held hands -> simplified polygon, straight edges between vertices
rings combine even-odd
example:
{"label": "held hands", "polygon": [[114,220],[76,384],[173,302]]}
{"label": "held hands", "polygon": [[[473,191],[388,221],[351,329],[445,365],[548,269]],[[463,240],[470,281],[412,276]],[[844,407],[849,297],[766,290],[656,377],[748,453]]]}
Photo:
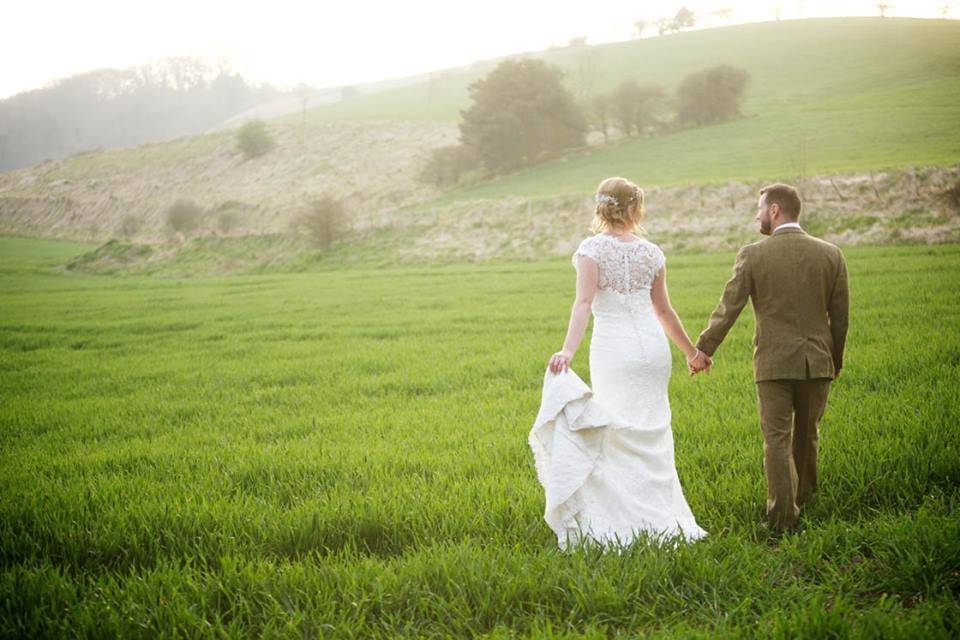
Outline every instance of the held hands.
{"label": "held hands", "polygon": [[687,364],[690,375],[693,376],[698,373],[706,371],[705,372],[709,373],[712,363],[712,359],[703,352],[696,348],[694,352],[691,356],[687,357]]}
{"label": "held hands", "polygon": [[552,355],[549,362],[549,368],[551,372],[555,374],[569,370],[569,363],[573,356],[573,354],[565,350],[562,350]]}
{"label": "held hands", "polygon": [[[687,364],[689,372],[691,376],[701,372],[709,372],[712,365],[712,359],[697,348],[693,355],[687,358]],[[569,370],[569,364],[573,354],[565,350],[562,350],[552,355],[548,364],[550,371],[555,374]]]}

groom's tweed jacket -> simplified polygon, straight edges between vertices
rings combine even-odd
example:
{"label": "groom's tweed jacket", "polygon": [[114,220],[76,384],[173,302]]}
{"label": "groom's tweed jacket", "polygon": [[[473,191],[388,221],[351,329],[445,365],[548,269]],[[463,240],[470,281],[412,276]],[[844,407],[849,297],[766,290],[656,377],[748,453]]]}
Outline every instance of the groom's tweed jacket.
{"label": "groom's tweed jacket", "polygon": [[846,264],[839,248],[794,227],[778,230],[764,240],[743,247],[737,255],[731,279],[727,282],[720,301],[710,318],[708,327],[699,337],[697,348],[709,355],[713,355],[750,297],[756,318],[754,361],[755,380],[835,378],[841,368],[848,323],[848,293]]}

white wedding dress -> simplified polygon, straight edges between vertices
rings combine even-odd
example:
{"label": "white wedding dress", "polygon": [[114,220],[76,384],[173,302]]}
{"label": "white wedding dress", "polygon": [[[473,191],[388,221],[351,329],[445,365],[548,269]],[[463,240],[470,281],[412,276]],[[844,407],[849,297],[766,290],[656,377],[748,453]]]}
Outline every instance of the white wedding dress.
{"label": "white wedding dress", "polygon": [[559,374],[545,373],[543,405],[529,437],[541,483],[547,492],[546,520],[556,534],[561,550],[585,538],[602,544],[629,545],[641,532],[655,538],[700,539],[708,533],[698,525],[684,497],[675,466],[668,387],[672,364],[668,340],[653,310],[650,290],[654,279],[666,262],[660,247],[644,239],[626,243],[604,233],[583,239],[573,256],[574,267],[580,254],[598,263],[599,287],[592,304],[593,326],[589,355],[592,391],[571,371]]}

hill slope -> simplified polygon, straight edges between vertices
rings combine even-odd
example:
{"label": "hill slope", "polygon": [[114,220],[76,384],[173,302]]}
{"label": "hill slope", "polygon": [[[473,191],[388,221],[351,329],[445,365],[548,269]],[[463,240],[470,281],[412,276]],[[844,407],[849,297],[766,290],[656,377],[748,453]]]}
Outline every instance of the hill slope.
{"label": "hill slope", "polygon": [[[766,111],[769,106],[785,106],[797,100],[833,97],[837,91],[857,94],[904,80],[940,76],[957,78],[960,73],[960,21],[892,18],[824,18],[739,25],[587,47],[554,49],[526,55],[541,58],[566,70],[568,86],[580,96],[609,91],[628,78],[661,83],[673,89],[687,73],[714,64],[727,63],[747,68],[753,79],[746,101],[747,112]],[[436,71],[421,82],[371,95],[366,95],[309,110],[308,117],[324,121],[350,119],[458,121],[459,111],[469,103],[467,86],[487,73],[498,61],[480,61],[469,67]]]}
{"label": "hill slope", "polygon": [[326,193],[346,200],[350,213],[362,213],[354,226],[363,227],[377,222],[383,211],[436,197],[438,190],[415,181],[421,159],[431,148],[452,142],[456,128],[446,123],[313,123],[302,129],[298,125],[274,124],[269,128],[278,145],[264,156],[247,160],[236,148],[234,133],[228,132],[181,138],[170,142],[77,155],[9,173],[0,173],[0,232],[94,240],[119,235],[122,218],[131,214],[145,221],[141,237],[158,239],[163,231],[165,209],[179,198],[191,198],[212,212],[231,210],[240,218],[234,233],[259,234],[284,230],[291,217],[303,209],[312,197]]}
{"label": "hill slope", "polygon": [[[960,159],[960,21],[904,19],[842,18],[750,24],[577,49],[573,48],[544,52],[540,57],[567,70],[567,84],[581,97],[609,90],[627,78],[662,83],[672,90],[688,72],[725,62],[747,69],[751,76],[741,119],[718,126],[682,131],[649,139],[625,141],[449,195],[449,199],[514,195],[537,196],[591,191],[602,177],[623,173],[646,185],[670,185],[764,178],[778,178],[918,165],[948,165]],[[458,110],[468,104],[467,86],[488,71],[494,63],[481,63],[471,72],[435,74],[435,80],[314,110],[308,115],[319,121],[341,118],[373,118],[457,120]]]}
{"label": "hill slope", "polygon": [[[494,66],[494,61],[429,74],[426,81],[312,110],[304,128],[299,115],[270,123],[280,144],[266,156],[247,162],[235,151],[232,135],[224,132],[121,150],[88,153],[0,175],[0,232],[102,240],[117,234],[124,216],[132,213],[146,219],[145,237],[159,237],[163,210],[178,197],[189,197],[214,210],[233,206],[243,215],[238,233],[260,234],[281,231],[289,218],[313,195],[325,191],[347,199],[358,229],[402,238],[399,228],[414,220],[433,220],[433,226],[482,217],[489,210],[515,211],[515,197],[523,196],[519,219],[528,220],[532,210],[554,211],[591,194],[598,181],[608,175],[627,175],[646,187],[737,183],[747,185],[774,179],[809,181],[816,176],[905,167],[949,167],[960,160],[960,22],[898,19],[823,19],[737,26],[608,45],[548,51],[543,56],[569,70],[568,80],[580,95],[611,89],[628,76],[673,86],[689,71],[722,62],[743,66],[753,75],[742,118],[725,124],[601,146],[503,178],[445,194],[416,182],[417,173],[430,149],[456,141],[457,110],[466,104],[468,84]],[[484,257],[506,245],[488,226],[476,232],[494,234],[481,240]],[[662,201],[659,216],[669,209],[682,213],[680,202]],[[436,230],[454,239],[463,230],[455,226]]]}

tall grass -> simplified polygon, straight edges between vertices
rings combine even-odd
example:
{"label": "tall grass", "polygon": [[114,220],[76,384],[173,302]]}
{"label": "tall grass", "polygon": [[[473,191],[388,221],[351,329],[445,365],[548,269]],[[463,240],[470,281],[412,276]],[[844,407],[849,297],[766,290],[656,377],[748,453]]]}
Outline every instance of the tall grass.
{"label": "tall grass", "polygon": [[[678,468],[690,506],[710,535],[704,542],[675,549],[640,543],[619,557],[585,549],[561,554],[542,518],[543,498],[525,439],[537,410],[545,361],[563,339],[575,276],[568,259],[178,280],[92,277],[50,270],[65,254],[50,243],[3,239],[0,254],[0,635],[7,637],[115,636],[420,637],[852,636],[948,637],[960,630],[960,467],[958,425],[960,247],[849,248],[852,307],[847,365],[832,391],[821,435],[821,492],[800,533],[775,541],[763,531],[762,450],[750,364],[752,320],[748,310],[718,352],[712,374],[689,379],[676,352],[671,393]],[[733,254],[668,255],[670,292],[691,334],[702,326],[729,272]],[[572,367],[587,377],[588,336]]]}

